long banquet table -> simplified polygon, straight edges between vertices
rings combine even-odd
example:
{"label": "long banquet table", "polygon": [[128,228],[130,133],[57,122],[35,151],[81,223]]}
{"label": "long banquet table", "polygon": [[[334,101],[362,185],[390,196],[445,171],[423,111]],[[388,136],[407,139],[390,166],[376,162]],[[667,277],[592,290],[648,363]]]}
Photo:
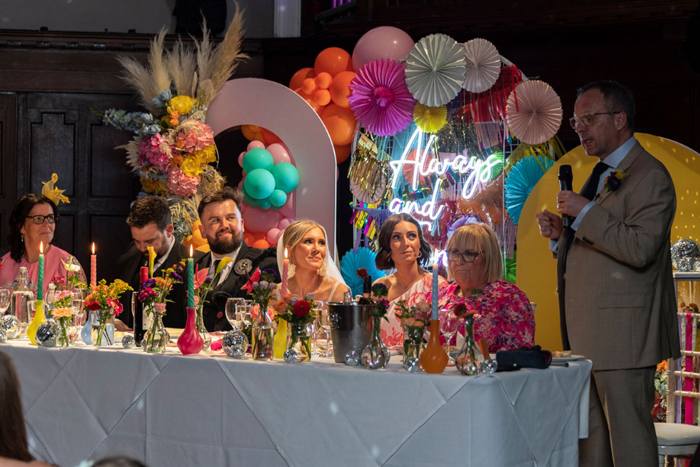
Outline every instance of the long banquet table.
{"label": "long banquet table", "polygon": [[66,349],[37,348],[20,341],[7,341],[0,349],[12,356],[20,376],[25,417],[31,449],[37,457],[64,467],[74,466],[87,459],[98,459],[112,455],[127,455],[152,466],[375,466],[556,466],[577,464],[578,438],[587,436],[588,391],[591,362],[582,360],[563,367],[464,377],[450,367],[442,375],[410,374],[401,368],[400,357],[393,357],[388,370],[374,371],[332,363],[327,359],[299,364],[230,359],[223,355],[182,356],[173,348],[164,355],[148,355],[137,349],[78,347]]}

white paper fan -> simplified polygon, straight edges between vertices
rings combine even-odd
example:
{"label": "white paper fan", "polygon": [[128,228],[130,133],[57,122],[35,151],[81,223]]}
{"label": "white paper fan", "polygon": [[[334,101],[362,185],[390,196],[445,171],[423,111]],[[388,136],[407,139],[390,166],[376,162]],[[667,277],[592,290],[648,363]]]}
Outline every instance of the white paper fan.
{"label": "white paper fan", "polygon": [[541,144],[552,138],[557,132],[561,124],[563,112],[560,98],[552,88],[547,83],[537,80],[531,80],[520,83],[511,93],[506,104],[507,122],[512,134],[520,140],[529,144]]}
{"label": "white paper fan", "polygon": [[466,60],[466,78],[463,84],[463,88],[472,93],[479,93],[490,89],[497,80],[500,73],[501,65],[501,61],[500,56],[495,46],[490,42],[484,39],[476,38],[467,42],[463,45],[463,49]]}
{"label": "white paper fan", "polygon": [[439,107],[448,103],[458,94],[464,82],[466,70],[466,60],[461,45],[451,38],[443,34],[434,34],[422,38],[414,47],[406,60],[406,82],[411,93],[416,100],[422,104],[431,107]]}

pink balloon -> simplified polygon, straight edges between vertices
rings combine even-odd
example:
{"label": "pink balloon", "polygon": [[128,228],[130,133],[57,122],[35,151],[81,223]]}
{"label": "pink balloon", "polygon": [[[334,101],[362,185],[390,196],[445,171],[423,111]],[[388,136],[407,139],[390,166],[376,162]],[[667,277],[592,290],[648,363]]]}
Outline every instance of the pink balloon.
{"label": "pink balloon", "polygon": [[282,219],[278,224],[278,228],[283,231],[285,229],[293,222],[294,222],[294,219],[288,218],[284,218],[286,219]]}
{"label": "pink balloon", "polygon": [[272,156],[275,164],[283,162],[292,163],[292,161],[287,149],[283,145],[279,143],[269,145],[266,149]]}
{"label": "pink balloon", "polygon": [[353,50],[352,59],[354,71],[356,72],[363,66],[371,61],[381,59],[388,59],[398,61],[410,53],[415,44],[409,35],[402,30],[391,26],[382,26],[373,29],[364,34],[358,41]]}
{"label": "pink balloon", "polygon": [[245,202],[241,202],[240,211],[241,211],[241,215],[243,216],[248,208],[248,206]]}
{"label": "pink balloon", "polygon": [[238,163],[240,167],[243,167],[242,162],[243,164],[243,159],[247,151],[242,151],[244,152],[241,152],[238,158]]}
{"label": "pink balloon", "polygon": [[250,149],[258,148],[265,149],[265,144],[260,141],[255,140],[250,142],[247,147],[247,150],[252,150]]}
{"label": "pink balloon", "polygon": [[279,222],[283,217],[279,212],[271,209],[265,210],[254,208],[249,206],[243,216],[245,231],[253,233],[267,233],[271,229],[277,226]]}
{"label": "pink balloon", "polygon": [[286,203],[281,207],[278,211],[282,216],[288,218],[292,218],[296,217],[296,210],[295,206],[296,190],[295,190],[288,194]]}
{"label": "pink balloon", "polygon": [[267,234],[266,239],[271,245],[277,245],[280,235],[281,237],[282,231],[277,228],[273,228],[269,230]]}

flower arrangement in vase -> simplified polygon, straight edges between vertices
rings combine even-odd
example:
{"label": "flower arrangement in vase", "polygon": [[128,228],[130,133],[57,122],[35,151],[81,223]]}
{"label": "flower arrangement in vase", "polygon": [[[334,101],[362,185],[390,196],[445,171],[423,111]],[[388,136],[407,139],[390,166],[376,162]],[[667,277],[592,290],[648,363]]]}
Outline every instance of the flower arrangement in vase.
{"label": "flower arrangement in vase", "polygon": [[[83,307],[93,312],[97,323],[93,328],[96,328],[97,334],[93,340],[96,346],[102,346],[103,336],[106,340],[106,345],[112,345],[113,335],[113,319],[123,311],[123,307],[119,301],[120,296],[127,290],[133,290],[125,281],[118,279],[108,285],[103,278],[96,286],[92,287],[90,294],[86,297],[83,303]],[[111,337],[108,327],[110,321],[112,322]]]}
{"label": "flower arrangement in vase", "polygon": [[464,319],[465,327],[465,342],[455,358],[455,366],[460,373],[471,376],[481,373],[481,367],[485,360],[485,356],[482,353],[474,337],[474,316],[477,312],[474,308],[474,304],[477,298],[483,291],[475,289],[471,293],[466,302],[457,303],[452,309],[452,313],[459,319]]}
{"label": "flower arrangement in vase", "polygon": [[271,317],[275,311],[269,305],[274,291],[277,278],[275,272],[267,269],[263,271],[256,269],[253,275],[249,277],[248,281],[241,289],[247,291],[252,300],[256,305],[252,308],[251,313],[253,319],[252,334],[253,341],[252,348],[253,359],[260,360],[270,360],[274,357],[273,346],[274,323]]}
{"label": "flower arrangement in vase", "polygon": [[[370,342],[363,350],[361,354],[362,361],[368,369],[383,369],[388,365],[390,358],[390,352],[382,340],[381,333],[381,319],[388,321],[386,314],[390,305],[388,300],[385,298],[388,294],[388,290],[386,286],[382,284],[376,284],[371,286],[371,297],[362,296],[358,302],[361,305],[370,305],[370,315],[372,319],[372,337]],[[361,273],[358,269],[358,276],[362,277]]]}
{"label": "flower arrangement in vase", "polygon": [[276,314],[276,318],[287,322],[289,329],[289,338],[286,350],[284,354],[284,358],[287,363],[310,361],[311,359],[310,337],[307,331],[307,327],[314,322],[317,314],[313,311],[315,308],[315,301],[310,296],[300,300],[296,295],[288,294],[287,296],[273,304]]}
{"label": "flower arrangement in vase", "polygon": [[[233,260],[229,257],[223,257],[220,261],[212,277],[208,276],[210,268],[197,269],[195,273],[194,283],[195,295],[194,299],[196,315],[195,322],[196,328],[202,337],[204,343],[203,350],[208,350],[211,345],[211,337],[204,324],[203,319],[203,310],[204,304],[208,302],[207,296],[219,276],[228,263]],[[181,266],[184,272],[185,265],[184,260],[177,266]]]}
{"label": "flower arrangement in vase", "polygon": [[141,290],[137,298],[141,302],[146,315],[153,318],[150,329],[145,333],[142,345],[144,350],[148,353],[164,353],[170,338],[169,334],[163,324],[162,319],[166,312],[166,303],[171,300],[166,299],[175,282],[180,282],[174,275],[176,274],[173,268],[169,268],[161,272],[161,277],[149,278],[141,284]]}
{"label": "flower arrangement in vase", "polygon": [[423,337],[426,325],[430,322],[431,305],[426,302],[421,302],[413,306],[409,306],[406,300],[399,300],[396,304],[395,316],[400,322],[404,330],[404,338],[403,343],[404,359],[403,364],[404,368],[408,370],[414,366],[419,365],[418,360],[423,347]]}

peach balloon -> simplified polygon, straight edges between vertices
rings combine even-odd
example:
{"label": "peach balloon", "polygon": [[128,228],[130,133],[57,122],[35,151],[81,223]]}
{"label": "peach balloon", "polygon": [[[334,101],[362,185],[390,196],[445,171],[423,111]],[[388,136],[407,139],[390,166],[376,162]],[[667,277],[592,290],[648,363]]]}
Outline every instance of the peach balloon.
{"label": "peach balloon", "polygon": [[334,77],[329,89],[331,97],[334,103],[340,107],[349,108],[349,103],[348,98],[351,92],[349,87],[350,83],[355,76],[355,73],[351,71],[346,71],[340,73]]}
{"label": "peach balloon", "polygon": [[247,149],[248,151],[252,149],[259,148],[263,149],[266,147],[265,146],[261,141],[255,140],[256,141],[252,141],[248,144]]}
{"label": "peach balloon", "polygon": [[268,146],[266,149],[272,156],[275,164],[283,162],[293,163],[291,157],[287,148],[281,143],[276,143]]}
{"label": "peach balloon", "polygon": [[317,87],[323,89],[328,89],[331,85],[333,78],[329,73],[323,72],[316,76],[314,80]]}
{"label": "peach balloon", "polygon": [[313,100],[318,104],[322,106],[328,105],[329,104],[331,100],[331,96],[329,91],[325,89],[323,89],[316,91],[314,95]]}
{"label": "peach balloon", "polygon": [[300,88],[302,84],[305,79],[310,78],[315,78],[315,73],[312,67],[307,67],[301,69],[294,73],[291,79],[289,84],[289,88],[294,89]]}
{"label": "peach balloon", "polygon": [[350,54],[341,48],[335,47],[331,47],[322,51],[316,58],[314,66],[314,70],[317,76],[323,72],[329,73],[333,77],[342,71],[352,70],[352,60]]}
{"label": "peach balloon", "polygon": [[321,118],[328,131],[334,145],[341,146],[347,145],[351,143],[354,135],[356,124],[356,119],[351,109],[340,107],[334,104],[329,104],[326,108]]}

